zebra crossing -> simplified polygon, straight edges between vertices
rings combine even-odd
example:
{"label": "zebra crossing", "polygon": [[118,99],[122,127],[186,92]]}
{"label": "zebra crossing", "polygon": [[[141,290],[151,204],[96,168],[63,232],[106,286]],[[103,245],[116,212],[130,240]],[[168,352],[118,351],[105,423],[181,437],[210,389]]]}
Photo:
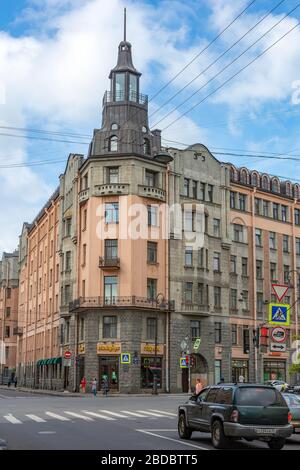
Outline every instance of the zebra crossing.
{"label": "zebra crossing", "polygon": [[26,414],[23,416],[15,416],[11,413],[7,413],[6,415],[0,416],[0,422],[18,425],[23,424],[26,422],[45,423],[55,420],[63,422],[71,422],[75,420],[79,420],[87,422],[104,421],[132,420],[136,420],[140,418],[151,419],[155,420],[162,418],[171,419],[176,419],[177,415],[174,413],[158,410],[141,410],[133,411],[129,410],[119,411],[113,411],[101,409],[95,411],[83,410],[72,411],[68,410],[58,412],[48,411],[42,412],[39,416],[35,414]]}

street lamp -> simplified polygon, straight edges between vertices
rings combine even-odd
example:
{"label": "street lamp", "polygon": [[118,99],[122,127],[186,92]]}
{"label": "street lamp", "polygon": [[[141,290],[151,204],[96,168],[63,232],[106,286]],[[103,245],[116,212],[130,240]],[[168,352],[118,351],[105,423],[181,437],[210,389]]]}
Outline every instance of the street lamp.
{"label": "street lamp", "polygon": [[[157,385],[157,352],[158,332],[158,314],[156,311],[155,331],[155,344],[154,361],[153,382],[153,394],[157,395],[158,394]],[[161,292],[156,297],[156,307],[162,309],[165,307],[164,296]]]}

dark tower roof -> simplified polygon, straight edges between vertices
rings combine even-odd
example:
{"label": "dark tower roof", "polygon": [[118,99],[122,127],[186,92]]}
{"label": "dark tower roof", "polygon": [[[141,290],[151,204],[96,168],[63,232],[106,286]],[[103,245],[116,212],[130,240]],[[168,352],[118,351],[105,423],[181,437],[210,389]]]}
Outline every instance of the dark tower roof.
{"label": "dark tower roof", "polygon": [[133,73],[141,77],[141,73],[136,70],[134,66],[132,61],[131,44],[127,41],[122,41],[119,45],[118,55],[118,59],[116,67],[111,70],[109,77],[111,80],[113,72],[124,72],[128,71]]}

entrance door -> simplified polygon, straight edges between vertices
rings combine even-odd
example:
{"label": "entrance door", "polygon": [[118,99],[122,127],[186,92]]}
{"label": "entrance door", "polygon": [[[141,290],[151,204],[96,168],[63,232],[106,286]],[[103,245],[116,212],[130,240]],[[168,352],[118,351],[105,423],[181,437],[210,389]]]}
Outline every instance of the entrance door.
{"label": "entrance door", "polygon": [[119,390],[119,356],[100,356],[99,359],[99,390],[101,389],[103,377],[106,376],[108,380],[109,386],[109,390]]}
{"label": "entrance door", "polygon": [[69,366],[65,366],[64,369],[64,389],[67,389],[69,385],[69,368],[70,370]]}

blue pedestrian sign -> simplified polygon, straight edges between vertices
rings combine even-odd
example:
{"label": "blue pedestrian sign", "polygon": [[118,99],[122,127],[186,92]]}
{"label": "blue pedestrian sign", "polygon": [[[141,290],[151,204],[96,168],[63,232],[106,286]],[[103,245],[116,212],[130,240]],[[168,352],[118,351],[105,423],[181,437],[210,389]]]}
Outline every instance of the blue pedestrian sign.
{"label": "blue pedestrian sign", "polygon": [[289,326],[290,324],[290,305],[286,304],[282,304],[273,303],[269,304],[269,323],[275,325],[280,325]]}
{"label": "blue pedestrian sign", "polygon": [[129,353],[122,353],[121,356],[121,364],[130,364],[131,362],[131,354]]}
{"label": "blue pedestrian sign", "polygon": [[180,360],[180,367],[183,368],[188,368],[188,366],[187,362],[186,357],[181,357]]}

